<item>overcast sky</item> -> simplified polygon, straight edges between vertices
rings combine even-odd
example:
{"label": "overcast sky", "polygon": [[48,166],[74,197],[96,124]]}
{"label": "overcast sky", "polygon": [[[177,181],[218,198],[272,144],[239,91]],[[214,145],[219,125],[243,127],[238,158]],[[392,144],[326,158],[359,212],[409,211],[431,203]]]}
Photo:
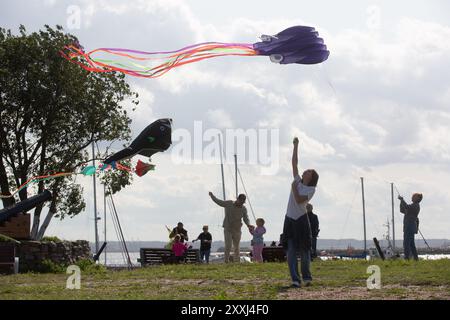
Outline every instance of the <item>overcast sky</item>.
{"label": "overcast sky", "polygon": [[[331,51],[330,59],[322,65],[310,66],[272,64],[267,57],[225,57],[202,62],[173,70],[160,79],[127,79],[140,95],[140,106],[131,114],[134,137],[148,124],[159,118],[173,117],[175,129],[185,129],[194,136],[194,121],[202,121],[203,129],[252,129],[279,130],[279,153],[272,158],[280,160],[276,175],[263,175],[261,165],[241,162],[240,167],[256,216],[266,219],[266,241],[277,239],[281,232],[292,178],[290,164],[292,137],[299,136],[301,140],[300,169],[315,168],[320,174],[318,189],[312,201],[321,223],[321,238],[363,238],[360,176],[365,178],[368,239],[382,237],[385,232],[383,225],[391,214],[390,181],[409,200],[411,193],[418,191],[424,194],[421,213],[421,230],[427,238],[450,238],[450,141],[450,5],[448,1],[201,1],[113,1],[2,0],[0,4],[0,27],[16,30],[21,23],[30,31],[35,31],[47,24],[64,26],[65,30],[77,36],[86,50],[102,47],[115,47],[151,51],[175,50],[194,43],[209,41],[255,43],[261,34],[274,34],[293,25],[308,25],[316,27]],[[126,238],[130,240],[167,240],[165,225],[173,226],[182,220],[192,236],[200,233],[203,224],[208,224],[215,239],[223,239],[221,224],[224,212],[209,200],[208,191],[221,195],[220,165],[207,163],[175,164],[170,150],[152,158],[158,169],[142,178],[116,196],[116,203]],[[78,178],[85,190],[87,210],[78,217],[61,222],[53,220],[47,234],[67,239],[94,239],[93,205],[91,180]],[[72,20],[67,11],[72,4],[81,8],[80,29],[70,29]],[[232,167],[231,163],[224,167],[228,198],[234,195]],[[396,235],[400,240],[402,227],[398,204],[395,199]],[[108,226],[108,239],[115,240],[114,228]],[[250,240],[250,235],[244,231],[243,240]],[[113,145],[118,151],[121,145],[119,141]],[[103,203],[99,201],[99,211],[103,212]]]}

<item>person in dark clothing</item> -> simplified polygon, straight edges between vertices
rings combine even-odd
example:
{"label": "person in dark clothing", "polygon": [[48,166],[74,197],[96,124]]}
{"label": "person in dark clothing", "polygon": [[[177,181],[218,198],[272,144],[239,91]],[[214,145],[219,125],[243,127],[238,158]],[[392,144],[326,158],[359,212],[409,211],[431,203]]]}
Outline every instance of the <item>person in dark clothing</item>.
{"label": "person in dark clothing", "polygon": [[400,201],[400,212],[404,214],[403,227],[403,231],[404,235],[403,239],[404,253],[405,259],[409,260],[412,256],[417,262],[418,256],[414,238],[418,231],[418,215],[420,211],[420,203],[423,198],[423,195],[419,193],[414,193],[412,196],[412,204],[407,204],[404,200],[402,196],[397,197]]}
{"label": "person in dark clothing", "polygon": [[320,231],[319,226],[319,222],[318,217],[317,215],[313,213],[313,205],[312,205],[308,203],[306,206],[307,213],[309,220],[311,229],[312,237],[312,243],[311,260],[318,257],[317,256],[317,241],[318,235]]}
{"label": "person in dark clothing", "polygon": [[208,264],[211,250],[212,236],[208,231],[209,227],[205,225],[204,227],[203,225],[203,231],[193,242],[200,240],[200,258],[203,263],[204,259],[207,264]]}
{"label": "person in dark clothing", "polygon": [[282,247],[286,249],[287,247],[287,240],[284,234],[282,234],[284,233],[280,234],[279,242],[278,246]]}
{"label": "person in dark clothing", "polygon": [[179,222],[175,228],[172,231],[169,236],[169,238],[173,238],[177,235],[180,235],[181,238],[180,241],[182,243],[189,240],[188,236],[188,232],[184,229],[184,226],[182,222]]}

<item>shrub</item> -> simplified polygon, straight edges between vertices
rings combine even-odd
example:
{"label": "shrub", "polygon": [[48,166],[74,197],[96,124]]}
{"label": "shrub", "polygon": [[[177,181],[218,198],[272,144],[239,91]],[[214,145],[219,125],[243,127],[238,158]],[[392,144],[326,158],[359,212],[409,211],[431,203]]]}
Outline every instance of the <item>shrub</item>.
{"label": "shrub", "polygon": [[103,265],[97,264],[92,260],[90,259],[81,259],[74,264],[78,266],[79,266],[81,271],[88,273],[101,273],[106,272],[106,268]]}
{"label": "shrub", "polygon": [[41,273],[65,273],[66,269],[64,265],[62,264],[58,264],[50,260],[46,259],[41,262],[36,271],[37,271]]}
{"label": "shrub", "polygon": [[62,241],[62,240],[55,236],[46,236],[48,237],[43,237],[41,241],[42,242],[48,242],[61,243]]}

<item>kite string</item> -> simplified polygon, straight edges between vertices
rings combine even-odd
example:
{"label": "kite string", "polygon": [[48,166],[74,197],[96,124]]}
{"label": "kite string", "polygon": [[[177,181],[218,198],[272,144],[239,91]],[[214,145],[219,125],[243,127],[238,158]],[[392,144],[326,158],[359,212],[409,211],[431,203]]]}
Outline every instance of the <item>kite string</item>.
{"label": "kite string", "polygon": [[242,185],[248,201],[252,214],[255,221],[255,223],[257,219],[256,217],[252,206],[251,201],[245,186],[241,173],[239,168],[237,169],[240,179]]}
{"label": "kite string", "polygon": [[[12,198],[22,190],[28,186],[33,183],[37,183],[43,181],[48,181],[48,180],[62,177],[66,177],[75,175],[88,175],[83,173],[67,172],[60,172],[62,173],[51,174],[33,177],[29,179],[24,183],[18,187],[15,191],[9,194],[0,194],[0,199],[5,199]],[[136,173],[136,169],[125,166],[119,163],[116,163],[115,166],[101,164],[96,168],[95,172],[106,170],[110,168],[114,168],[118,170],[125,171],[132,173]]]}
{"label": "kite string", "polygon": [[46,181],[55,178],[69,176],[76,174],[74,173],[56,173],[58,174],[49,175],[37,176],[29,179],[15,190],[14,192],[8,195],[9,194],[0,194],[0,198],[4,199],[11,198],[12,198],[18,193],[32,183],[37,183],[42,181]]}
{"label": "kite string", "polygon": [[343,228],[341,234],[340,238],[339,238],[337,247],[340,248],[341,241],[344,233],[345,232],[349,216],[353,208],[358,188],[359,183],[356,183],[355,186],[354,192],[352,197],[351,204],[349,207],[349,209],[347,212]]}

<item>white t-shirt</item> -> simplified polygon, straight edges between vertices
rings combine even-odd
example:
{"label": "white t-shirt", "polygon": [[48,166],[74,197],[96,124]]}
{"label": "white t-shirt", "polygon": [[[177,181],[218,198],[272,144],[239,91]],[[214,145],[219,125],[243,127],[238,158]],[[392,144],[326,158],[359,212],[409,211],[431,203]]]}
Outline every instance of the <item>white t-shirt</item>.
{"label": "white t-shirt", "polygon": [[[297,188],[299,195],[308,197],[308,201],[303,202],[305,203],[298,204],[295,200],[292,190],[291,190],[288,204],[286,216],[295,220],[296,220],[306,213],[306,205],[313,196],[315,192],[315,187],[307,186],[300,182],[297,186]],[[301,181],[300,175],[297,175],[294,180],[297,181]]]}

